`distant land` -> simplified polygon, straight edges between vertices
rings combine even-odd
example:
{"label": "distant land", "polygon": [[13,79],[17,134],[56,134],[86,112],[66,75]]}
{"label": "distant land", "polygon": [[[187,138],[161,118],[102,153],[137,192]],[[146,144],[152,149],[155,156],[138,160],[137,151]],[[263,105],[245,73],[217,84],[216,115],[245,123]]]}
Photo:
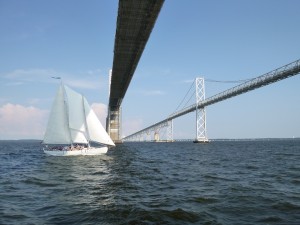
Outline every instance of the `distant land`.
{"label": "distant land", "polygon": [[[215,139],[209,139],[209,141],[265,141],[282,140],[300,140],[300,137],[295,137],[293,138],[240,138],[242,139],[227,138],[221,139],[223,138]],[[5,139],[1,140],[0,141],[5,142],[10,141],[13,142],[42,142],[42,140],[34,139],[28,139],[4,140]],[[193,139],[175,139],[174,142],[192,142],[195,140]],[[143,142],[155,142],[153,141],[140,141]]]}
{"label": "distant land", "polygon": [[0,141],[8,141],[23,142],[42,142],[42,140],[34,139],[14,139],[16,140],[12,139],[6,139],[8,140],[3,139],[1,140],[0,138]]}
{"label": "distant land", "polygon": [[[237,139],[233,138],[224,138],[222,139],[223,138],[213,139],[209,139],[209,141],[264,141],[281,140],[300,140],[300,137],[295,137],[291,138],[235,138]],[[176,141],[180,142],[189,141],[194,141],[194,139],[176,139],[173,141],[177,142]]]}

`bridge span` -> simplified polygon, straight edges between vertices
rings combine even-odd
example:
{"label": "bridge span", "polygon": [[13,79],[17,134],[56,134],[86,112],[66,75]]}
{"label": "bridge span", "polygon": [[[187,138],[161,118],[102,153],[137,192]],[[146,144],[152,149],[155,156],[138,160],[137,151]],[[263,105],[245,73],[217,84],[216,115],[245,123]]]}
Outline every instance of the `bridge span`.
{"label": "bridge span", "polygon": [[[198,109],[204,109],[205,107],[233,97],[250,91],[270,84],[296,75],[300,72],[300,59],[293,62],[271,71],[265,74],[258,77],[252,79],[246,82],[229,89],[204,100],[197,104],[197,103],[187,107],[170,115],[165,119],[150,126],[142,130],[128,136],[123,139],[124,141],[137,140],[136,138],[141,135],[149,132],[154,131],[163,127],[170,127],[168,132],[172,132],[173,129],[172,124],[172,120],[186,114],[194,111]],[[171,139],[167,141],[172,141]]]}
{"label": "bridge span", "polygon": [[121,136],[121,104],[139,61],[150,35],[163,4],[164,0],[139,1],[133,0],[119,0],[119,4],[114,49],[113,65],[110,84],[110,91],[107,121],[106,122],[106,128],[110,136],[114,142],[119,143]]}

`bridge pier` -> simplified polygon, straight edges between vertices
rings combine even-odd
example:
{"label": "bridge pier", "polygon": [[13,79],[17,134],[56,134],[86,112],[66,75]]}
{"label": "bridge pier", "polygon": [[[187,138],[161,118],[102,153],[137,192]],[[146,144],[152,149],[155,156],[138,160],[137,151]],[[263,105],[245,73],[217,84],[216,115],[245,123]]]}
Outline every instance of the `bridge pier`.
{"label": "bridge pier", "polygon": [[196,138],[194,141],[194,143],[208,143],[209,141],[207,137],[206,130],[206,116],[205,107],[203,107],[199,108],[199,106],[205,99],[205,93],[204,78],[196,78],[196,123]]}
{"label": "bridge pier", "polygon": [[127,141],[136,142],[140,141],[159,142],[173,142],[173,120],[171,119],[172,120],[167,120],[152,127],[141,131],[126,137],[122,140],[125,142]]}
{"label": "bridge pier", "polygon": [[121,135],[122,131],[121,122],[121,107],[117,109],[109,109],[106,123],[106,129],[111,138],[114,142],[115,144],[122,143]]}

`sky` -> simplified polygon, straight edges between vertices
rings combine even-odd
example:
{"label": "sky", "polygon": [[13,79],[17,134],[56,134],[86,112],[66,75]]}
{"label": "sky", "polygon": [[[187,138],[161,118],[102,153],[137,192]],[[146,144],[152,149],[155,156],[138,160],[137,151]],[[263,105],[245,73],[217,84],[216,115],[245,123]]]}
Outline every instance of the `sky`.
{"label": "sky", "polygon": [[[299,12],[300,0],[230,0],[226,1],[216,0],[171,0],[165,1],[122,104],[123,137],[164,119],[176,109],[190,88],[194,91],[193,81],[197,76],[209,80],[232,81],[243,80],[259,76],[300,58],[300,32],[299,28],[300,16]],[[104,126],[107,113],[109,71],[112,67],[118,5],[117,0],[63,0],[42,1],[38,0],[0,0],[0,139],[42,139],[44,134],[51,106],[60,81],[50,78],[59,75],[65,84],[86,96]],[[300,137],[300,75],[293,77],[207,107],[206,112],[208,138],[283,138]],[[193,112],[174,120],[174,138],[196,138],[196,116]],[[206,81],[205,86],[207,98],[236,85],[235,83],[219,83]],[[187,105],[196,103],[193,96]]]}

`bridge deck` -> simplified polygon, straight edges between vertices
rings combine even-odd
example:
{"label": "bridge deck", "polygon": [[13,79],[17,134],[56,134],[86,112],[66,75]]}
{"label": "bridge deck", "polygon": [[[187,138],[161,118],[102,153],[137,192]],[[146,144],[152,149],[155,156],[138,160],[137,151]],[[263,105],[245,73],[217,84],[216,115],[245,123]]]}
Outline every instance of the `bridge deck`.
{"label": "bridge deck", "polygon": [[131,80],[138,63],[155,23],[161,8],[163,4],[164,0],[139,1],[133,0],[120,0],[119,4],[116,33],[115,38],[114,54],[112,74],[109,102],[109,108],[112,110],[118,110],[121,104]]}

